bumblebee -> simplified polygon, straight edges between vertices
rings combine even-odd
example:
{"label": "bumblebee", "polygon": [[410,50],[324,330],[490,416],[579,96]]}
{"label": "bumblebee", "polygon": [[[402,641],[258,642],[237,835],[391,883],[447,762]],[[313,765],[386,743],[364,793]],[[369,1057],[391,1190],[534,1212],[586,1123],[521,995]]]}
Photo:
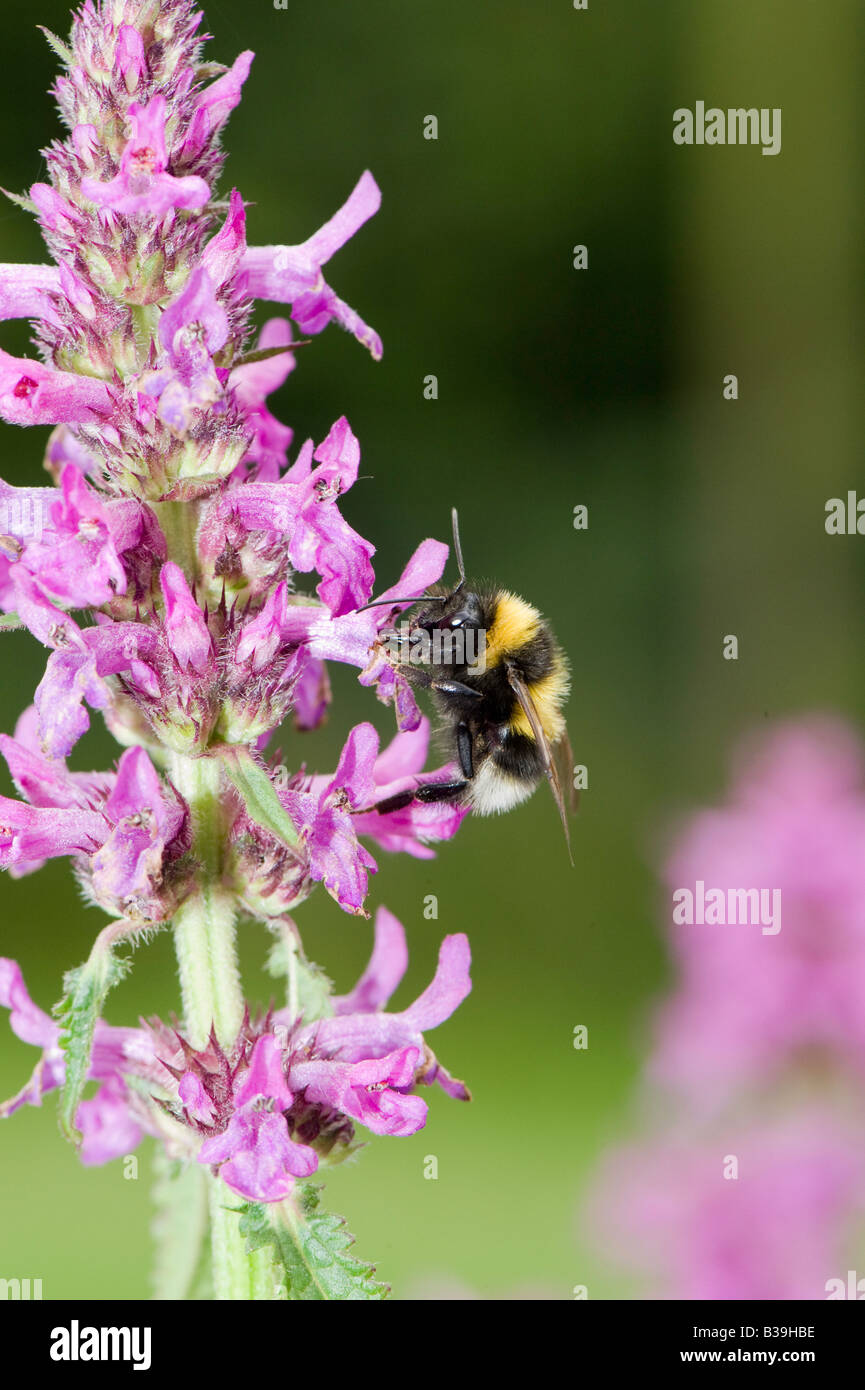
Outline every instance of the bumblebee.
{"label": "bumblebee", "polygon": [[567,660],[538,610],[511,591],[499,588],[475,589],[467,585],[460,540],[456,508],[452,512],[458,582],[454,588],[436,587],[419,599],[383,601],[395,605],[408,602],[424,605],[409,624],[408,639],[424,638],[429,656],[424,665],[395,662],[396,669],[414,684],[427,687],[444,724],[451,752],[462,774],[458,780],[424,784],[395,796],[375,807],[381,813],[399,809],[412,802],[455,801],[484,816],[506,812],[529,798],[543,778],[549,782],[560,815],[570,856],[568,809],[575,809],[572,755],[562,711],[570,688]]}

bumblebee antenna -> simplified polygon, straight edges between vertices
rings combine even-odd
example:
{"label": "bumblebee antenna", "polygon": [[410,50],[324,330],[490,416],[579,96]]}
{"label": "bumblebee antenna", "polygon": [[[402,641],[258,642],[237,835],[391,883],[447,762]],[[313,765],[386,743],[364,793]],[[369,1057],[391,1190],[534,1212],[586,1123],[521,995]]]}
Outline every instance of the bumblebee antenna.
{"label": "bumblebee antenna", "polygon": [[450,594],[423,594],[414,597],[382,599],[372,601],[353,611],[360,612],[379,606],[396,606],[400,604],[415,604],[422,601],[429,602],[445,602],[461,591],[465,584],[466,578],[459,533],[458,514],[456,508],[452,508],[452,518],[454,550],[459,576],[459,582]]}
{"label": "bumblebee antenna", "polygon": [[453,592],[457,593],[465,586],[466,578],[460,539],[457,508],[452,508],[452,523],[453,529],[454,549],[459,575],[459,582]]}
{"label": "bumblebee antenna", "polygon": [[360,612],[379,606],[388,606],[392,607],[402,604],[415,604],[422,601],[439,602],[444,602],[449,595],[437,595],[423,594],[414,597],[392,598],[372,601],[353,611]]}

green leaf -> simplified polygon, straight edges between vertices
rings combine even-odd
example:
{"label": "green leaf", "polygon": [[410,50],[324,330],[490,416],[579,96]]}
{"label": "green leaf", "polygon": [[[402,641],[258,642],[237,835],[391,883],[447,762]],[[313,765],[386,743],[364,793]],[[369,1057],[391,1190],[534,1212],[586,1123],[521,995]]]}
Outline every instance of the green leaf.
{"label": "green leaf", "polygon": [[286,937],[281,936],[273,944],[265,962],[265,968],[272,977],[290,979],[293,971],[297,999],[289,999],[289,1003],[296,1003],[297,1013],[307,1022],[332,1015],[334,1011],[332,1001],[333,983],[320,966],[306,958],[298,942],[293,945]]}
{"label": "green leaf", "polygon": [[155,1300],[206,1300],[211,1299],[209,1217],[206,1167],[194,1162],[186,1163],[168,1158],[160,1145],[156,1150],[154,1161],[155,1184],[153,1194],[157,1210],[151,1228],[157,1248],[153,1272],[153,1296]]}
{"label": "green leaf", "polygon": [[268,1245],[273,1246],[277,1262],[284,1272],[286,1292],[289,1301],[358,1300],[383,1300],[390,1292],[389,1286],[374,1281],[375,1267],[347,1253],[354,1240],[347,1229],[344,1219],[334,1214],[319,1210],[321,1187],[304,1182],[296,1187],[294,1197],[278,1204],[249,1204],[244,1208],[240,1223],[241,1234],[246,1238],[249,1253]]}
{"label": "green leaf", "polygon": [[0,631],[5,630],[14,630],[22,627],[23,623],[18,614],[13,612],[0,615]]}
{"label": "green leaf", "polygon": [[72,66],[74,60],[72,52],[64,42],[48,28],[41,25],[36,26],[42,32],[52,49],[65,64]]}
{"label": "green leaf", "polygon": [[298,340],[284,346],[252,350],[234,359],[230,366],[235,367],[243,366],[267,360],[273,357],[292,351],[298,347],[310,345],[312,340]]}
{"label": "green leaf", "polygon": [[75,1117],[88,1076],[95,1025],[109,990],[129,972],[129,961],[115,957],[113,947],[118,939],[138,930],[129,922],[122,920],[111,924],[98,936],[87,962],[67,973],[64,978],[64,996],[54,1009],[54,1014],[61,1021],[59,1042],[65,1057],[65,1078],[60,1094],[59,1117],[61,1132],[77,1145],[82,1137],[75,1127]]}
{"label": "green leaf", "polygon": [[36,214],[38,210],[34,202],[29,198],[24,195],[18,195],[0,187],[0,191],[11,201],[24,210],[31,213]]}
{"label": "green leaf", "polygon": [[217,755],[228,777],[241,799],[250,818],[273,835],[282,843],[290,848],[300,846],[300,839],[292,821],[283,806],[265,769],[253,756],[245,745],[226,745],[220,747]]}

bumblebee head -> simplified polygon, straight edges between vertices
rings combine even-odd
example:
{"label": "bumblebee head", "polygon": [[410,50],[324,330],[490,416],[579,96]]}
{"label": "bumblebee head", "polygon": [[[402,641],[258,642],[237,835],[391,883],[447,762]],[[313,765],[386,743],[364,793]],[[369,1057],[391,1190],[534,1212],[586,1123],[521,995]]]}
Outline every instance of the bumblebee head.
{"label": "bumblebee head", "polygon": [[462,583],[455,589],[425,596],[428,601],[411,622],[412,629],[420,629],[430,632],[437,629],[454,631],[480,628],[484,626],[483,604],[478,594],[462,587]]}

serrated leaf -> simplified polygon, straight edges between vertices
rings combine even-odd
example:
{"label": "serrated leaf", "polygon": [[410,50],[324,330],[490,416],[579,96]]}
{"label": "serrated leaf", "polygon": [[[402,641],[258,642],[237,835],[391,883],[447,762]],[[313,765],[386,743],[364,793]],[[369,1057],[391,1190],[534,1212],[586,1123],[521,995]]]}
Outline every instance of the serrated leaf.
{"label": "serrated leaf", "polygon": [[158,1146],[154,1161],[155,1182],[153,1194],[157,1210],[152,1226],[156,1249],[153,1276],[154,1300],[204,1300],[212,1298],[210,1263],[210,1235],[206,1170],[202,1165],[169,1159],[162,1148]]}
{"label": "serrated leaf", "polygon": [[240,797],[249,816],[257,824],[268,831],[290,849],[300,846],[300,838],[265,769],[256,761],[248,748],[241,745],[221,745],[218,755],[226,774]]}
{"label": "serrated leaf", "polygon": [[63,62],[70,66],[73,64],[73,54],[66,44],[48,28],[41,25],[37,25],[45,37],[52,49]]}
{"label": "serrated leaf", "polygon": [[375,1266],[357,1259],[347,1252],[354,1241],[343,1218],[319,1209],[321,1187],[308,1183],[298,1184],[293,1198],[278,1204],[247,1204],[240,1219],[240,1230],[247,1242],[248,1253],[270,1244],[284,1273],[288,1300],[293,1301],[355,1301],[382,1300],[390,1294],[390,1287],[373,1280]]}
{"label": "serrated leaf", "polygon": [[0,631],[5,630],[13,630],[20,629],[23,625],[22,621],[16,612],[0,614]]}
{"label": "serrated leaf", "polygon": [[86,963],[66,973],[64,980],[64,995],[53,1011],[60,1022],[59,1044],[65,1057],[65,1078],[60,1092],[59,1117],[61,1132],[77,1145],[82,1138],[75,1126],[75,1118],[88,1076],[95,1026],[108,992],[128,973],[129,962],[114,955],[113,947],[117,939],[135,930],[128,922],[114,922],[100,934]]}
{"label": "serrated leaf", "polygon": [[34,202],[29,198],[24,195],[15,194],[1,187],[0,191],[12,202],[24,210],[34,214],[38,211]]}

